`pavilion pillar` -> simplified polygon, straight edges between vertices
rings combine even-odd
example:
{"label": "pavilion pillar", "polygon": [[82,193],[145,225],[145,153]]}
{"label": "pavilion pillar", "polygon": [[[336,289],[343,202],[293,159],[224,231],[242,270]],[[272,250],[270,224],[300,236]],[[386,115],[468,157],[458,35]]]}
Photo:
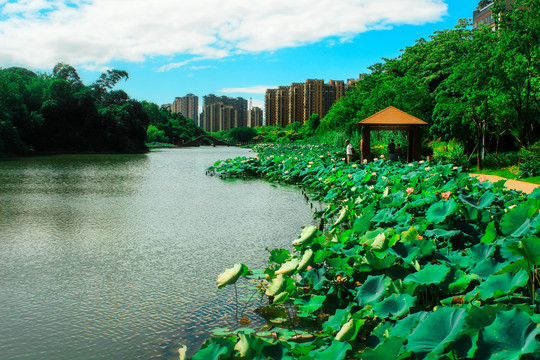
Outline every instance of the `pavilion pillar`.
{"label": "pavilion pillar", "polygon": [[371,133],[369,126],[364,126],[362,130],[361,154],[361,156],[363,162],[366,158],[368,162],[369,162],[371,158],[370,143],[370,131]]}
{"label": "pavilion pillar", "polygon": [[407,156],[407,162],[409,163],[414,161],[413,158],[414,158],[413,154],[414,142],[414,134],[413,129],[409,129],[408,132],[408,137]]}
{"label": "pavilion pillar", "polygon": [[411,129],[409,143],[413,146],[411,147],[412,151],[412,161],[417,161],[421,160],[421,130],[419,127],[415,127]]}

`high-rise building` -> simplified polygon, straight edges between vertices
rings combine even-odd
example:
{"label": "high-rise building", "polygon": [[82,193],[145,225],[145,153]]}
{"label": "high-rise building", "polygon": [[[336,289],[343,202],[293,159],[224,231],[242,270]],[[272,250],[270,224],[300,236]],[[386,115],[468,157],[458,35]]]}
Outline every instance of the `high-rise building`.
{"label": "high-rise building", "polygon": [[205,130],[211,132],[215,132],[224,130],[228,130],[235,127],[242,127],[247,126],[248,109],[247,108],[247,100],[241,97],[235,98],[224,96],[219,97],[213,94],[203,96],[203,111],[201,115],[201,127]]}
{"label": "high-rise building", "polygon": [[250,107],[248,111],[248,115],[247,126],[250,127],[259,127],[263,126],[263,112],[261,108],[252,106],[250,104]]}
{"label": "high-rise building", "polygon": [[[494,4],[494,1],[486,0],[481,0],[478,4],[477,9],[473,11],[473,29],[477,28],[480,25],[487,25],[495,28],[495,19],[494,15],[498,16],[492,12],[492,8]],[[506,0],[506,7],[508,10],[512,7],[516,0]]]}
{"label": "high-rise building", "polygon": [[344,81],[331,80],[325,85],[324,80],[314,79],[308,79],[303,83],[293,83],[289,86],[280,86],[276,89],[267,89],[265,100],[266,107],[265,111],[266,125],[279,126],[284,127],[294,122],[299,122],[303,125],[313,114],[317,114],[322,118],[324,117],[335,102],[345,95],[345,86]]}
{"label": "high-rise building", "polygon": [[176,97],[175,100],[171,106],[171,111],[174,113],[181,113],[186,117],[194,121],[196,125],[199,125],[199,101],[198,96],[190,93],[183,97]]}

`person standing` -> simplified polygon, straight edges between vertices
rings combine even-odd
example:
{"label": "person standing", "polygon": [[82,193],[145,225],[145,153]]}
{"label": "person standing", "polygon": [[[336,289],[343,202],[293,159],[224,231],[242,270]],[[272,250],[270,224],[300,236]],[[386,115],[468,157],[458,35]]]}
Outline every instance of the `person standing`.
{"label": "person standing", "polygon": [[389,157],[388,157],[390,161],[395,161],[395,156],[396,146],[394,142],[394,139],[391,139],[389,145],[388,144],[388,149]]}
{"label": "person standing", "polygon": [[348,139],[345,141],[346,145],[346,159],[347,163],[351,163],[353,160],[354,153],[354,149],[352,145]]}
{"label": "person standing", "polygon": [[402,150],[399,143],[398,145],[397,143],[396,152],[395,150],[395,155],[396,161],[401,162]]}

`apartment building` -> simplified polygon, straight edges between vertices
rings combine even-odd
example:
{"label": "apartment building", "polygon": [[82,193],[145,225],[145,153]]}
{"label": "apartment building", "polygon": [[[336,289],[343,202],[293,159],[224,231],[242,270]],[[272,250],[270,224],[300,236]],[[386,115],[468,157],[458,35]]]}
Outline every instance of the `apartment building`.
{"label": "apartment building", "polygon": [[[477,9],[473,11],[473,29],[477,28],[480,25],[487,25],[493,27],[495,26],[495,18],[492,9],[494,2],[487,0],[483,0],[478,3]],[[515,0],[506,0],[506,8],[510,9],[515,2]]]}
{"label": "apartment building", "polygon": [[248,111],[248,115],[247,126],[250,127],[259,127],[263,126],[263,111],[261,108],[252,106]]}
{"label": "apartment building", "polygon": [[199,125],[199,100],[198,96],[190,93],[183,97],[176,97],[174,101],[170,107],[171,112],[176,113],[180,113],[186,117],[194,121],[196,125]]}
{"label": "apartment building", "polygon": [[219,97],[213,94],[203,96],[203,111],[201,115],[201,127],[205,130],[211,132],[215,132],[224,130],[228,130],[235,127],[242,127],[247,126],[248,120],[247,100],[241,97],[235,98],[224,96]]}
{"label": "apartment building", "polygon": [[303,83],[293,83],[289,86],[280,86],[276,89],[268,89],[265,98],[265,112],[266,125],[276,126],[280,126],[284,127],[294,122],[299,122],[302,124],[309,119],[312,114],[317,114],[322,118],[324,117],[335,102],[345,95],[346,88],[343,80],[331,80],[327,83],[319,79],[308,79]]}

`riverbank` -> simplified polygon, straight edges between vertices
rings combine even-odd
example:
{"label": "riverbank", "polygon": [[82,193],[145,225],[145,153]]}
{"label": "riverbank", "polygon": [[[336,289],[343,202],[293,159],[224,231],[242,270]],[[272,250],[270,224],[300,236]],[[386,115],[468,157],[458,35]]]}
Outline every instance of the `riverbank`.
{"label": "riverbank", "polygon": [[222,354],[222,359],[232,359],[238,355],[247,359],[295,357],[340,359],[493,358],[498,353],[540,356],[540,343],[533,339],[540,333],[538,309],[540,302],[535,291],[537,269],[528,265],[539,263],[540,191],[534,190],[530,195],[505,190],[502,182],[481,181],[465,172],[460,167],[429,162],[419,162],[401,165],[380,160],[367,164],[346,164],[340,151],[313,147],[288,146],[260,149],[258,158],[229,160],[215,165],[211,171],[232,176],[254,176],[277,182],[293,183],[317,193],[329,206],[318,214],[325,226],[322,231],[313,226],[307,227],[293,243],[295,251],[277,249],[271,250],[268,268],[261,270],[266,277],[257,284],[272,304],[265,309],[270,328],[260,330],[240,329],[220,332],[221,336],[208,340],[192,360],[199,360]]}

